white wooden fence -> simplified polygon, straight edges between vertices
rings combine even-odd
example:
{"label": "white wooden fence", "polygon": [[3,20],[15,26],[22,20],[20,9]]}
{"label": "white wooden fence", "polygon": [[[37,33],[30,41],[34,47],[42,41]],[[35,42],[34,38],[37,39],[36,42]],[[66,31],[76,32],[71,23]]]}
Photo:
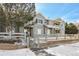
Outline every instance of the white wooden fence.
{"label": "white wooden fence", "polygon": [[21,33],[17,33],[7,32],[0,32],[0,41],[1,39],[4,40],[2,39],[7,40],[15,40],[16,39],[17,41],[18,37],[19,39],[20,37],[24,44],[24,42],[25,42],[28,48],[29,46],[29,39],[27,39],[27,35],[26,32]]}
{"label": "white wooden fence", "polygon": [[42,37],[38,37],[37,40],[38,38],[37,42],[40,42],[38,41],[45,43],[43,42],[52,41],[65,40],[74,40],[79,39],[79,34],[67,34],[61,35],[63,34],[59,35],[61,34],[53,34],[53,36],[52,34],[50,38],[48,35],[46,35]]}
{"label": "white wooden fence", "polygon": [[65,35],[61,34],[53,34],[53,36],[52,34],[50,38],[48,35],[43,35],[42,37],[38,36],[35,41],[36,44],[37,42],[37,47],[39,48],[41,43],[47,43],[49,41],[54,41],[67,40],[79,40],[79,34],[63,34]]}
{"label": "white wooden fence", "polygon": [[0,32],[0,38],[5,38],[7,41],[7,39],[18,38],[22,38],[26,39],[26,33],[18,33],[6,32]]}

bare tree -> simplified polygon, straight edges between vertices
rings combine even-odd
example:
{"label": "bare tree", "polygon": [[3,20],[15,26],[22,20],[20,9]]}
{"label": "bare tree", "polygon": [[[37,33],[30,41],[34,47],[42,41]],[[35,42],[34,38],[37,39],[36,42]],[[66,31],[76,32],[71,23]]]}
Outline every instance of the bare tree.
{"label": "bare tree", "polygon": [[2,7],[5,14],[6,20],[6,24],[8,31],[10,31],[14,28],[15,24],[20,25],[18,26],[23,25],[25,25],[23,24],[31,20],[32,20],[35,15],[35,4],[33,3],[2,3],[4,4],[0,4]]}

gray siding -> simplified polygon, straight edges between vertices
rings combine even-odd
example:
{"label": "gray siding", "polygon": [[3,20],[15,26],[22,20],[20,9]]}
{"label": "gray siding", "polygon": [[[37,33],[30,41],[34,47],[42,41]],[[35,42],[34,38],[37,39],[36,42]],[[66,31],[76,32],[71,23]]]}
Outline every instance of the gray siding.
{"label": "gray siding", "polygon": [[[33,37],[37,37],[43,34],[44,34],[44,30],[42,29],[44,29],[42,24],[35,24],[33,27]],[[38,29],[41,29],[41,34],[38,34]]]}

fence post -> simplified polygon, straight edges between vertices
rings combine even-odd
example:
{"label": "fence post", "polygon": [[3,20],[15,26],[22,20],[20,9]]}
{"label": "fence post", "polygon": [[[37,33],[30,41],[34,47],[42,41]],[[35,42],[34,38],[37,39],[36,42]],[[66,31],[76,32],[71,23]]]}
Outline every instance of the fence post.
{"label": "fence post", "polygon": [[78,35],[78,40],[79,38],[79,33]]}
{"label": "fence post", "polygon": [[13,33],[9,32],[9,34],[10,40],[12,38],[11,34]]}
{"label": "fence post", "polygon": [[78,38],[78,33],[77,35],[77,40]]}
{"label": "fence post", "polygon": [[24,32],[25,35],[24,36],[27,46],[28,48],[29,46],[29,39],[25,37],[27,36],[26,32]]}
{"label": "fence post", "polygon": [[47,42],[47,32],[45,35],[45,42]]}
{"label": "fence post", "polygon": [[78,35],[78,40],[79,38],[79,33]]}
{"label": "fence post", "polygon": [[58,34],[56,34],[56,40],[58,40]]}
{"label": "fence post", "polygon": [[66,34],[63,35],[65,36],[63,36],[66,41]]}
{"label": "fence post", "polygon": [[37,41],[38,39],[37,48],[40,48],[40,46],[39,35],[38,37]]}
{"label": "fence post", "polygon": [[25,35],[24,36],[26,41],[26,32],[24,32]]}

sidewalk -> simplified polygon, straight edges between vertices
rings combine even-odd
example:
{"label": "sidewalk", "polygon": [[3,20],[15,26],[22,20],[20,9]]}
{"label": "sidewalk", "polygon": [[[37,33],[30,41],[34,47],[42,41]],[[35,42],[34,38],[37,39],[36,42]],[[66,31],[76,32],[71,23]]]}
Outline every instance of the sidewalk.
{"label": "sidewalk", "polygon": [[28,48],[24,48],[26,49],[22,49],[12,50],[0,50],[0,56],[35,56],[35,54]]}

